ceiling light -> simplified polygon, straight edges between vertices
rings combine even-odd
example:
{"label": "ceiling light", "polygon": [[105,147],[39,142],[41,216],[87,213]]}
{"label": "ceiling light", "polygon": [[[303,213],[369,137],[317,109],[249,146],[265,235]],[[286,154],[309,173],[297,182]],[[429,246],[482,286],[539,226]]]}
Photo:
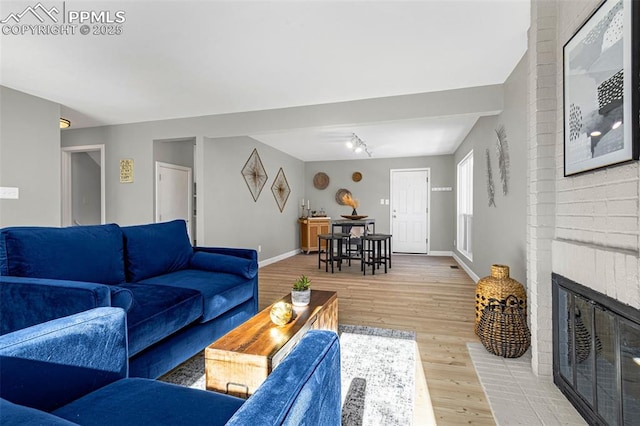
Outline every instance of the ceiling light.
{"label": "ceiling light", "polygon": [[592,137],[596,137],[601,136],[602,133],[599,131],[594,131],[590,133],[591,138]]}
{"label": "ceiling light", "polygon": [[359,138],[355,133],[352,133],[351,139],[346,143],[347,147],[355,153],[366,152],[369,157],[372,157],[372,155],[368,148],[366,143]]}
{"label": "ceiling light", "polygon": [[622,123],[622,121],[617,121],[612,125],[612,129],[614,130],[620,127]]}
{"label": "ceiling light", "polygon": [[60,118],[60,129],[70,128],[71,124],[70,120],[64,118]]}

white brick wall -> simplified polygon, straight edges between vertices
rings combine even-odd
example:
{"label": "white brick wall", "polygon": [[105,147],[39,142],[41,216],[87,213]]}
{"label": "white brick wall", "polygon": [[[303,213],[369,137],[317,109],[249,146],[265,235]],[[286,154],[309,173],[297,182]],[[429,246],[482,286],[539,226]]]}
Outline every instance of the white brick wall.
{"label": "white brick wall", "polygon": [[637,162],[564,178],[563,139],[563,46],[599,4],[600,0],[569,1],[555,0],[532,0],[528,55],[529,61],[529,106],[527,224],[527,280],[532,338],[532,367],[535,374],[548,376],[552,374],[551,287],[551,271],[558,273],[637,308],[640,308],[640,168]]}
{"label": "white brick wall", "polygon": [[562,47],[600,4],[600,0],[558,2],[558,32],[557,49],[559,69],[557,70],[559,131],[556,142],[557,163],[556,178],[556,207],[555,240],[552,247],[553,271],[634,307],[640,308],[640,285],[639,281],[640,263],[638,255],[640,248],[640,208],[639,204],[640,182],[640,169],[637,162],[598,170],[575,176],[563,177],[562,87]]}
{"label": "white brick wall", "polygon": [[556,3],[549,1],[533,1],[531,7],[531,26],[529,32],[529,47],[528,51],[529,63],[529,118],[528,153],[527,236],[527,285],[530,310],[530,322],[532,337],[532,369],[538,375],[550,376],[552,372],[551,296],[551,244],[555,230],[556,208],[556,156],[558,98],[557,93],[557,74],[558,70],[556,32]]}

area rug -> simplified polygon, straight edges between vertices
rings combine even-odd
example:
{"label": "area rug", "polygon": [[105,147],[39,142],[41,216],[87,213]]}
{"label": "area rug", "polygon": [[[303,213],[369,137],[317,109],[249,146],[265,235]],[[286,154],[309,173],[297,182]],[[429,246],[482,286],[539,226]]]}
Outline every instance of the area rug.
{"label": "area rug", "polygon": [[[415,393],[415,332],[410,332],[361,326],[339,325],[341,352],[341,373],[343,406],[342,411],[342,424],[350,426],[381,425],[412,425]],[[200,353],[158,380],[199,389],[205,389],[204,363],[204,354]]]}

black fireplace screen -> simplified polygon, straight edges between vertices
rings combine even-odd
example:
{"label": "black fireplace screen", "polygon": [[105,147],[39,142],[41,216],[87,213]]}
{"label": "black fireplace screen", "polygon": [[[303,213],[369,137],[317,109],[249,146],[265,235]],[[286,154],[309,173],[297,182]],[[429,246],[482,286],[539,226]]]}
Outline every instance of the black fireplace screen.
{"label": "black fireplace screen", "polygon": [[640,311],[557,274],[553,274],[553,360],[554,382],[590,424],[628,425],[637,424],[640,418]]}

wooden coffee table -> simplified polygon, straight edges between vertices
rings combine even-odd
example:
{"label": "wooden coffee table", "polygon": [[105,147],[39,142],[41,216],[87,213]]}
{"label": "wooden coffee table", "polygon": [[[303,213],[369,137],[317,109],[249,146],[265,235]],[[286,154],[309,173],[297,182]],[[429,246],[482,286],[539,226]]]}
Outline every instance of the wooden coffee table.
{"label": "wooden coffee table", "polygon": [[[338,324],[338,301],[336,292],[312,290],[310,304],[305,307],[294,307],[294,318],[285,326],[277,326],[270,321],[271,305],[240,326],[223,336],[205,349],[205,368],[207,389],[248,399],[264,381],[271,372],[286,356],[309,329],[325,329],[337,332]],[[280,300],[291,304],[290,294]]]}

